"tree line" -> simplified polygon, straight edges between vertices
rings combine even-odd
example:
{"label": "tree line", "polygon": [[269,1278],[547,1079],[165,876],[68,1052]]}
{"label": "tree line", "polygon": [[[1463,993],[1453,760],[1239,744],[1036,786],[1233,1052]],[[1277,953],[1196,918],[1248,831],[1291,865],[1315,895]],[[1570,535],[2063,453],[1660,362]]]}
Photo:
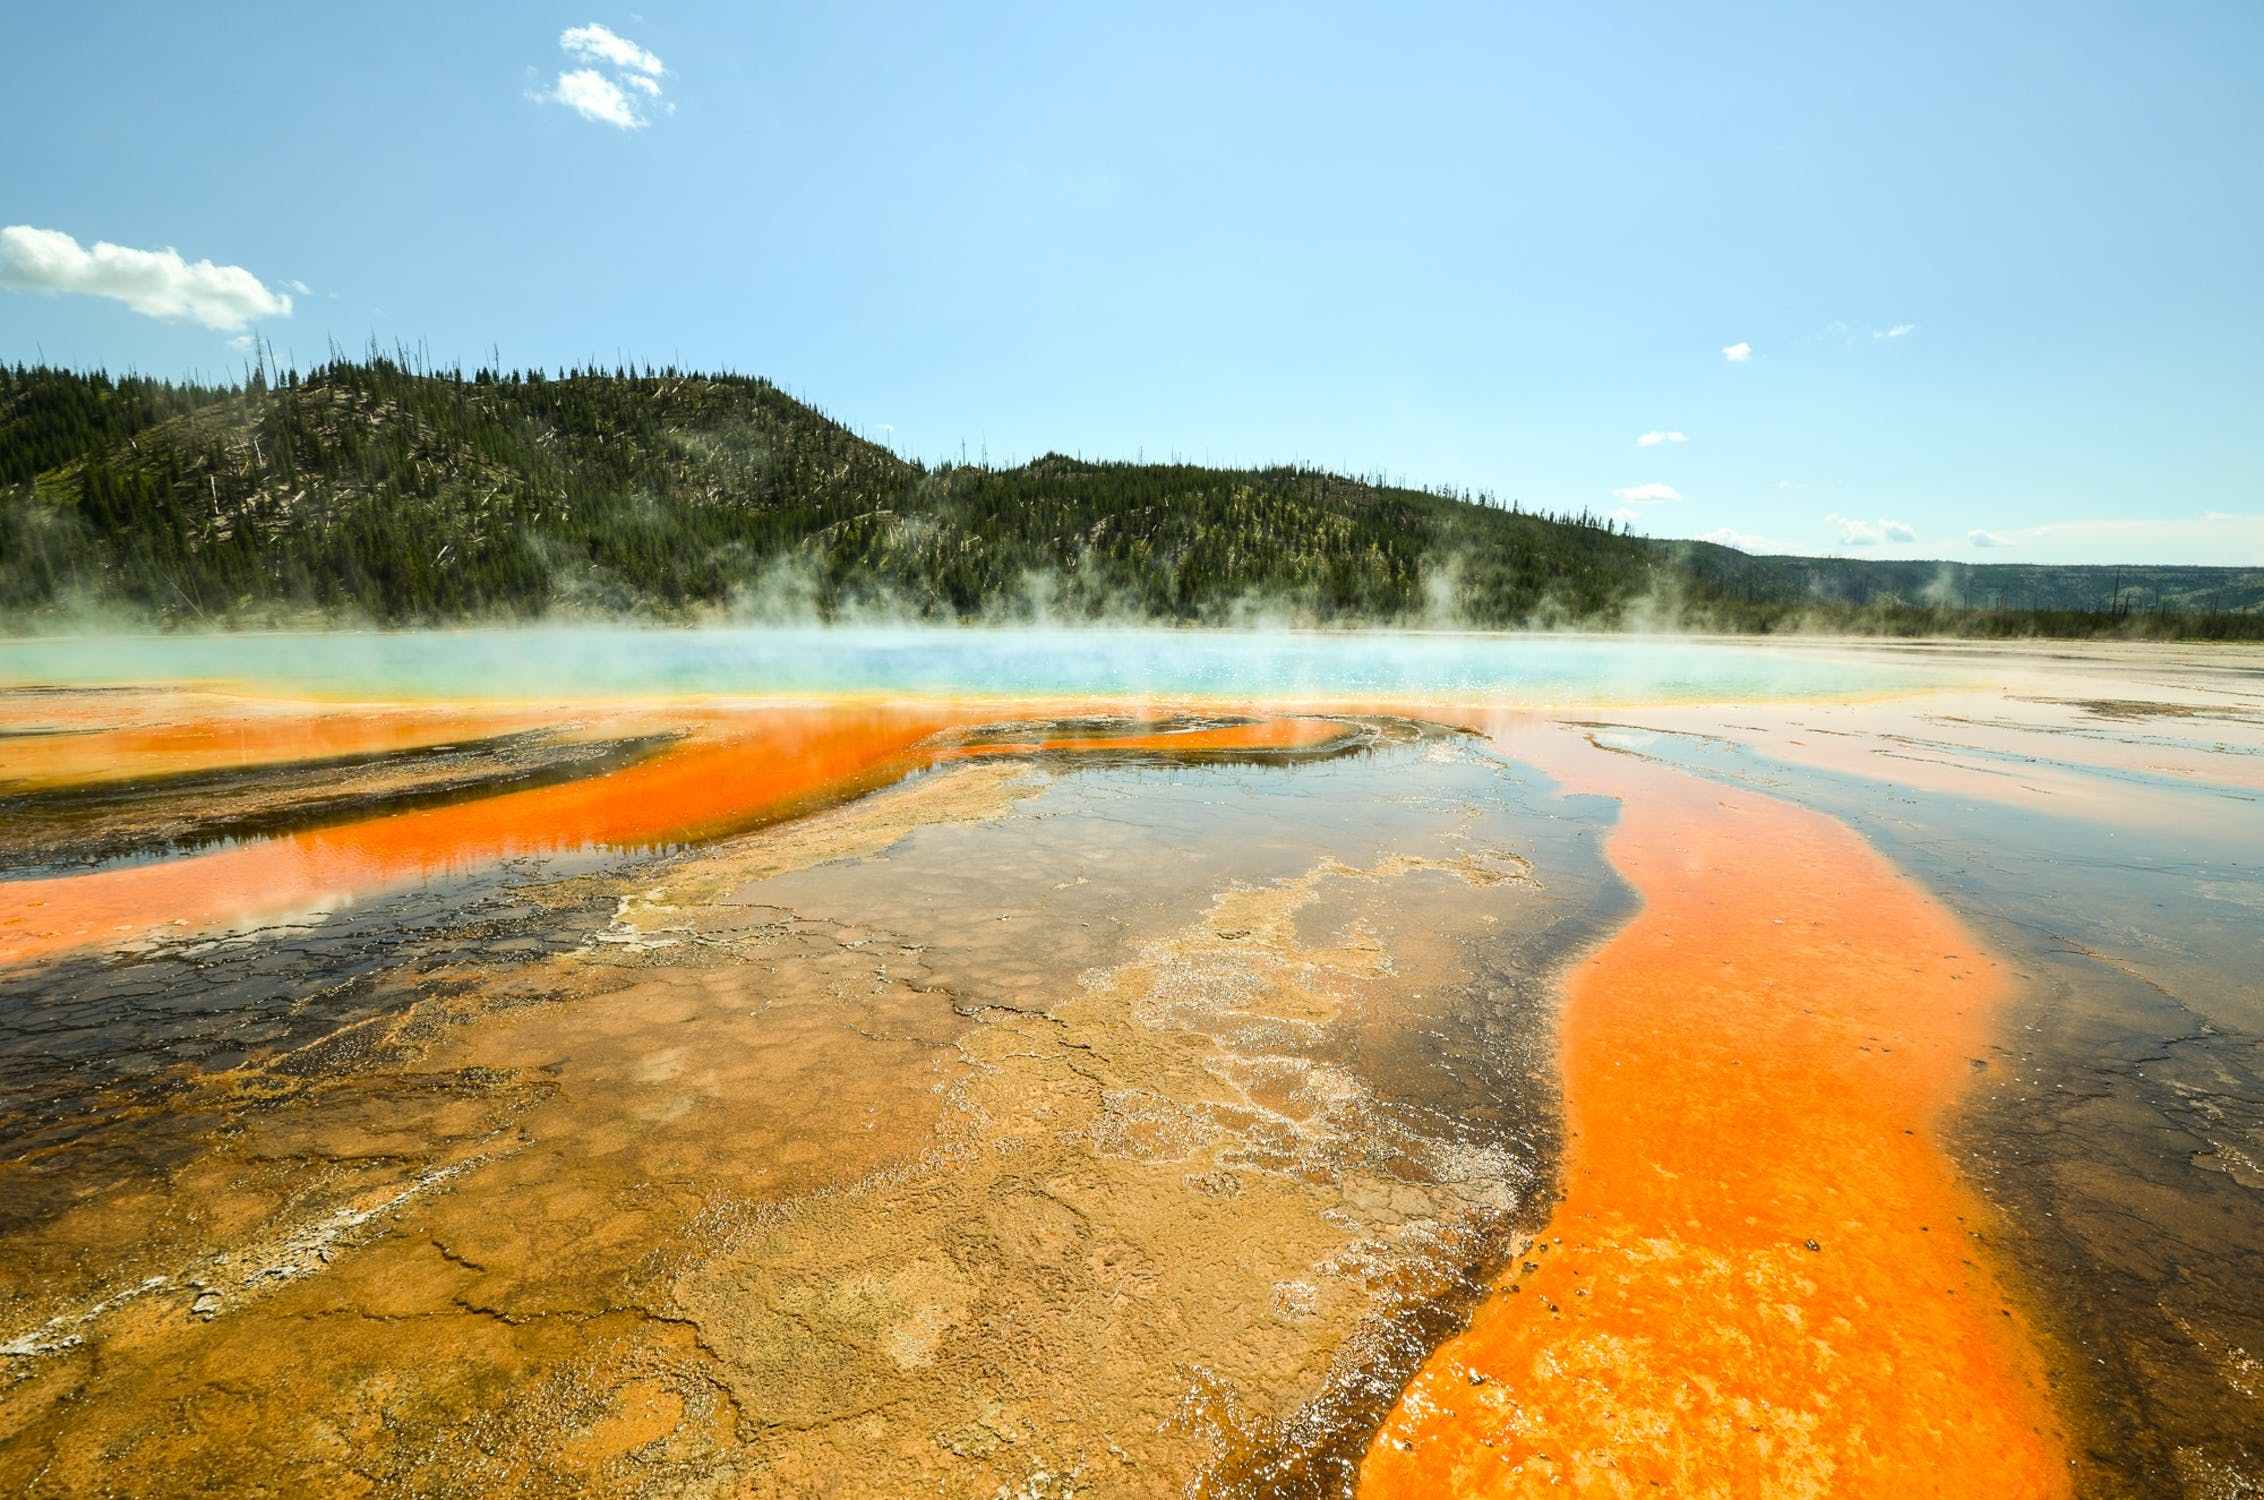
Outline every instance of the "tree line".
{"label": "tree line", "polygon": [[[95,606],[178,624],[350,618],[392,625],[585,613],[686,620],[720,613],[836,619],[874,613],[930,621],[1123,618],[1216,625],[1260,617],[1324,624],[1586,625],[1604,629],[1663,620],[1755,631],[1816,626],[1938,633],[2100,633],[2108,623],[2065,610],[1960,609],[1791,567],[1828,560],[1758,559],[1700,544],[1655,542],[1604,516],[1538,513],[1485,494],[1419,488],[1292,465],[1250,469],[1044,457],[1008,468],[899,458],[757,376],[626,365],[561,370],[434,369],[412,351],[373,349],[298,372],[258,364],[229,386],[28,366],[0,367],[0,614],[22,623]],[[2264,613],[2177,613],[2184,632],[2264,635]]]}

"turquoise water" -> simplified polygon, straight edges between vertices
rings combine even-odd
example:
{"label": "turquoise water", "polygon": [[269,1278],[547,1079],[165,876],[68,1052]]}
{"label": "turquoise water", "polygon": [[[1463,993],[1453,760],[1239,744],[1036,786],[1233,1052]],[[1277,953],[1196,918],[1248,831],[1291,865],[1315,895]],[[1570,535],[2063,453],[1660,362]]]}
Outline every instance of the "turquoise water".
{"label": "turquoise water", "polygon": [[1949,682],[1948,669],[1860,649],[1660,638],[1408,633],[1197,632],[1145,630],[663,629],[561,628],[56,638],[0,642],[0,684],[100,685],[213,682],[328,696],[430,696],[498,699],[670,695],[761,697],[866,694],[888,697],[1214,698],[1240,701],[1414,699],[1523,706],[1662,701],[1737,701],[1919,690]]}

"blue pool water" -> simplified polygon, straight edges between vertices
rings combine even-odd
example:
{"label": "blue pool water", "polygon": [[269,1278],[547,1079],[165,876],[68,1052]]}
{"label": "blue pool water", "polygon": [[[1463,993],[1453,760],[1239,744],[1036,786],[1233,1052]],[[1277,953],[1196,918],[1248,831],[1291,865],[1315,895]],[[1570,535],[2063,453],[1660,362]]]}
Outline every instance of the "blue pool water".
{"label": "blue pool water", "polygon": [[507,699],[667,695],[1218,699],[1244,702],[1409,699],[1523,706],[1670,701],[1744,701],[1921,690],[1954,680],[1944,665],[1855,647],[1663,638],[1431,633],[1210,632],[1162,630],[710,629],[558,628],[50,638],[0,642],[0,684],[98,685],[209,682],[326,696],[417,696]]}

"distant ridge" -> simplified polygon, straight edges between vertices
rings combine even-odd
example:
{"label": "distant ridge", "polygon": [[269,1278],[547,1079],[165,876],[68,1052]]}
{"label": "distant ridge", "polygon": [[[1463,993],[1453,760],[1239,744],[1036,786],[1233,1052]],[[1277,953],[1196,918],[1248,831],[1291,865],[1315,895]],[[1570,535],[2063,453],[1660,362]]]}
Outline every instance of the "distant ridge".
{"label": "distant ridge", "polygon": [[1894,599],[1975,612],[2099,612],[2133,616],[2163,612],[2199,615],[2215,612],[2250,613],[2264,610],[2264,567],[2126,564],[2102,565],[2019,563],[1971,564],[1946,560],[1876,559],[1749,554],[1705,542],[1660,542],[1673,550],[1702,587],[1731,596],[1789,600],[1808,598],[1858,605]]}
{"label": "distant ridge", "polygon": [[1601,517],[1537,515],[1464,494],[1412,489],[1291,466],[1250,470],[1044,457],[1014,468],[929,467],[897,457],[759,378],[666,370],[434,371],[377,355],[225,388],[33,367],[0,368],[0,621],[17,630],[104,614],[192,626],[345,620],[398,624],[570,615],[654,618],[903,618],[938,622],[1119,619],[1218,625],[1252,622],[1845,630],[1895,633],[2264,636],[2264,568],[1986,565],[1751,556],[1709,543],[1647,540]]}

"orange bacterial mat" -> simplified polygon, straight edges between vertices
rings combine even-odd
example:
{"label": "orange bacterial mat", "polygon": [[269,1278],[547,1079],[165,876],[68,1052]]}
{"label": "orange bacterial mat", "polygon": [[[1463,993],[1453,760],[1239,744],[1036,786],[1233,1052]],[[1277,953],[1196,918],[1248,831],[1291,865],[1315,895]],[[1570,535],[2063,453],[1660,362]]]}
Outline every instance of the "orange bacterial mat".
{"label": "orange bacterial mat", "polygon": [[[0,883],[0,964],[27,962],[78,949],[135,941],[163,928],[194,933],[315,912],[400,883],[476,868],[511,856],[586,849],[650,847],[720,835],[880,785],[938,762],[1011,754],[1149,751],[1196,753],[1313,748],[1345,736],[1344,725],[1327,719],[1268,717],[1183,731],[1042,738],[1026,744],[949,745],[930,740],[938,730],[983,718],[981,710],[958,707],[894,709],[825,705],[692,715],[690,736],[644,761],[608,774],[298,832],[222,850],[83,874]],[[192,737],[216,764],[260,764],[305,750],[305,723],[295,717],[246,717]],[[108,769],[115,751],[110,744],[82,742],[84,759]],[[74,773],[82,768],[58,757],[58,770]]]}
{"label": "orange bacterial mat", "polygon": [[91,873],[0,884],[0,963],[27,961],[82,947],[126,941],[164,926],[196,931],[325,907],[400,882],[477,867],[513,855],[588,848],[646,847],[719,833],[917,768],[931,758],[917,748],[949,715],[882,710],[782,709],[744,716],[612,774],[299,832],[220,851]]}
{"label": "orange bacterial mat", "polygon": [[1534,1244],[1506,1269],[1465,1332],[1437,1350],[1403,1393],[1363,1460],[1364,1500],[1543,1493],[1757,1497],[1986,1494],[1998,1500],[2069,1493],[2065,1445],[2032,1332],[1998,1278],[1983,1240],[1991,1215],[1954,1172],[1941,1132],[2008,988],[2003,970],[1950,915],[1845,826],[1770,798],[1727,789],[1545,729],[1507,744],[1573,789],[1621,799],[1608,855],[1643,902],[1638,916],[1571,975],[1560,1030],[1567,1133],[1562,1199]]}

